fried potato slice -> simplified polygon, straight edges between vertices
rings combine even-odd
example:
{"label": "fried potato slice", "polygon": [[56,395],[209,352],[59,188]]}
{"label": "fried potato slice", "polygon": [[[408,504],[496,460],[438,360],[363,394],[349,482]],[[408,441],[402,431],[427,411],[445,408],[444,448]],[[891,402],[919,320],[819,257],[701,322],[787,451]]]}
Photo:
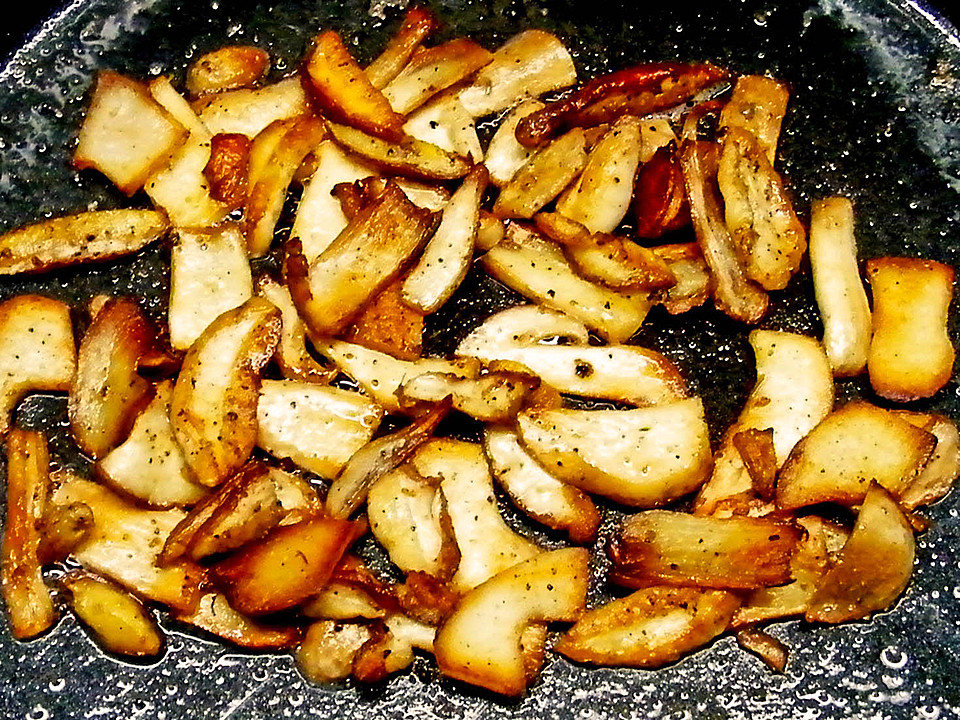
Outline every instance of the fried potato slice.
{"label": "fried potato slice", "polygon": [[517,533],[507,525],[501,516],[493,490],[493,480],[482,448],[478,445],[450,439],[438,439],[430,442],[418,450],[410,463],[422,477],[440,479],[440,486],[460,554],[460,562],[452,581],[453,588],[460,593],[470,590],[500,572],[541,552],[535,544]]}
{"label": "fried potato slice", "polygon": [[584,168],[587,161],[584,134],[581,129],[574,129],[546,145],[528,160],[501,189],[492,211],[495,216],[502,218],[530,218],[559,195]]}
{"label": "fried potato slice", "polygon": [[251,257],[261,257],[269,250],[289,187],[297,170],[307,155],[312,152],[327,135],[325,124],[317,117],[305,116],[294,119],[275,121],[254,139],[251,147],[249,165],[249,192],[246,204],[243,226],[248,251]]}
{"label": "fried potato slice", "polygon": [[763,518],[734,517],[730,518],[699,517],[682,512],[652,510],[632,515],[626,519],[619,535],[614,537],[609,549],[613,564],[610,579],[629,588],[661,584],[737,590],[780,585],[792,579],[790,562],[804,531],[792,523]]}
{"label": "fried potato slice", "polygon": [[422,255],[403,282],[402,296],[405,303],[425,314],[433,313],[441,307],[457,289],[469,270],[479,225],[479,212],[488,180],[486,169],[481,165],[472,170],[450,199],[443,211],[439,226],[424,248]]}
{"label": "fried potato slice", "polygon": [[740,252],[747,276],[768,291],[783,289],[798,269],[807,246],[805,229],[797,217],[779,174],[775,171],[755,137],[746,130],[729,127],[722,138],[717,180],[724,201],[726,224]]}
{"label": "fried potato slice", "polygon": [[373,535],[385,548],[392,562],[405,572],[422,572],[438,578],[448,578],[452,576],[459,560],[459,552],[452,534],[436,481],[422,477],[406,464],[384,475],[371,486],[367,499],[367,513]]}
{"label": "fried potato slice", "polygon": [[581,321],[611,343],[623,342],[633,335],[641,325],[651,304],[646,293],[621,293],[583,279],[574,270],[558,246],[515,224],[511,224],[504,239],[485,254],[482,261],[487,272],[516,291],[552,309],[564,312]]}
{"label": "fried potato slice", "polygon": [[450,407],[449,399],[437,404],[407,427],[368,443],[351,457],[344,469],[331,485],[324,505],[328,514],[333,517],[347,518],[364,502],[370,487],[382,477],[403,463],[415,453],[418,448],[430,439],[435,428],[446,415]]}
{"label": "fried potato slice", "polygon": [[370,440],[380,423],[383,413],[378,405],[362,394],[306,382],[286,380],[264,380],[261,385],[257,413],[257,445],[277,458],[288,458],[300,467],[328,479],[336,476],[346,464],[350,457]]}
{"label": "fried potato slice", "polygon": [[575,620],[584,609],[588,578],[589,551],[579,548],[566,548],[544,553],[504,570],[466,595],[454,612],[439,629],[434,644],[434,651],[441,674],[509,696],[521,695],[531,681],[521,644],[525,628],[545,622]]}
{"label": "fried potato slice", "polygon": [[280,335],[280,313],[272,304],[262,298],[254,297],[235,309],[222,313],[203,333],[187,352],[171,398],[171,417],[174,433],[197,480],[208,487],[217,485],[242,466],[255,445],[257,429],[256,411],[260,382],[260,370],[273,354]]}
{"label": "fried potato slice", "polygon": [[197,133],[209,137],[209,132],[206,127],[194,112],[190,104],[176,89],[170,76],[166,75],[158,75],[150,80],[147,84],[148,91],[153,99],[172,117],[192,134]]}
{"label": "fried potato slice", "polygon": [[618,599],[587,612],[560,639],[555,646],[556,651],[577,662],[596,665],[656,668],[676,661],[689,652],[708,643],[726,629],[740,601],[736,594],[726,591],[654,586],[640,590],[624,598]]}
{"label": "fried potato slice", "polygon": [[154,205],[165,212],[174,226],[181,227],[207,227],[215,225],[225,218],[230,209],[225,203],[215,200],[211,194],[211,186],[204,173],[212,157],[212,137],[208,131],[193,132],[178,148],[170,163],[148,178],[144,188]]}
{"label": "fried potato slice", "polygon": [[402,290],[405,279],[401,276],[381,291],[364,307],[348,329],[341,335],[342,339],[376,351],[386,353],[401,360],[415,361],[422,355],[424,319],[424,314],[405,303],[402,298]]}
{"label": "fried potato slice", "polygon": [[201,95],[254,86],[265,77],[270,68],[270,57],[267,51],[253,46],[239,45],[228,45],[203,54],[188,66],[186,76],[186,89],[194,97]]}
{"label": "fried potato slice", "polygon": [[316,343],[317,350],[332,361],[340,370],[354,380],[362,389],[388,412],[404,411],[399,402],[396,393],[406,381],[423,373],[451,373],[460,377],[474,378],[479,375],[480,363],[474,359],[450,360],[439,358],[423,358],[413,361],[400,360],[390,355],[347,342],[334,340]]}
{"label": "fried potato slice", "polygon": [[485,116],[507,109],[523,96],[533,97],[574,85],[577,78],[575,66],[569,51],[560,39],[550,33],[537,29],[531,29],[516,34],[494,52],[491,62],[481,69],[471,85],[460,92],[460,97],[466,109],[475,117]]}
{"label": "fried potato slice", "polygon": [[387,613],[366,591],[349,584],[338,582],[332,578],[318,595],[301,608],[301,612],[307,617],[337,620],[372,620],[385,617]]}
{"label": "fried potato slice", "polygon": [[836,376],[858,375],[866,366],[872,331],[870,309],[857,264],[857,247],[855,235],[853,205],[848,198],[834,197],[815,201],[811,208],[809,242],[809,254],[816,298],[824,328],[823,344]]}
{"label": "fried potato slice", "polygon": [[457,349],[457,355],[476,356],[486,360],[499,359],[484,357],[480,354],[488,348],[508,347],[514,345],[546,344],[555,345],[587,345],[590,340],[589,330],[583,323],[569,315],[537,305],[528,304],[510,307],[486,318],[462,340]]}
{"label": "fried potato slice", "polygon": [[407,64],[412,56],[420,47],[423,41],[440,27],[439,19],[429,10],[421,7],[413,7],[408,10],[401,25],[391,38],[386,48],[364,71],[373,86],[381,89],[391,82]]}
{"label": "fried potato slice", "polygon": [[73,571],[60,578],[60,584],[65,590],[68,604],[102,649],[110,653],[141,658],[153,657],[162,653],[165,643],[163,634],[150,612],[141,602],[124,590],[111,582],[81,571]]}
{"label": "fried potato slice", "polygon": [[951,377],[955,353],[947,329],[948,310],[953,294],[954,271],[952,267],[934,261],[908,258],[879,258],[868,261],[866,270],[873,297],[873,333],[867,363],[871,384],[879,396],[898,401],[906,401],[933,396]]}
{"label": "fried potato slice", "polygon": [[351,673],[355,659],[363,645],[371,638],[372,632],[369,626],[353,623],[346,623],[330,620],[323,620],[310,625],[296,653],[297,666],[304,677],[311,682],[319,684],[328,684],[347,678]]}
{"label": "fried potato slice", "polygon": [[0,436],[10,428],[12,414],[18,404],[28,393],[36,391],[68,391],[72,384],[76,366],[76,354],[69,307],[63,302],[39,295],[18,295],[0,303]]}
{"label": "fried potato slice", "polygon": [[770,165],[774,165],[781,125],[784,118],[789,97],[789,89],[785,84],[769,77],[754,75],[744,75],[737,79],[730,97],[720,113],[720,128],[742,128],[755,136]]}
{"label": "fried potato slice", "polygon": [[748,323],[755,323],[765,314],[769,300],[765,292],[748,278],[745,267],[738,256],[735,242],[725,222],[722,201],[715,182],[717,162],[715,144],[703,141],[687,141],[682,145],[680,156],[694,228],[707,265],[715,279],[714,298],[719,309],[733,318]]}
{"label": "fried potato slice", "polygon": [[41,536],[37,552],[41,565],[64,561],[89,535],[94,522],[93,512],[87,505],[79,502],[63,506],[47,504],[39,525]]}
{"label": "fried potato slice", "polygon": [[15,429],[8,434],[6,441],[6,515],[0,562],[0,586],[14,638],[23,640],[34,637],[48,630],[56,621],[57,613],[49,590],[44,583],[39,553],[41,541],[41,523],[47,507],[50,491],[49,460],[46,437],[38,432]]}
{"label": "fried potato slice", "polygon": [[471,163],[464,158],[434,145],[409,136],[404,136],[397,142],[389,142],[348,126],[331,123],[327,125],[339,144],[349,151],[357,154],[376,167],[404,176],[424,180],[454,180],[465,176],[471,168]]}
{"label": "fried potato slice", "polygon": [[699,244],[694,242],[655,246],[652,250],[663,260],[676,282],[673,286],[658,291],[655,295],[656,303],[662,305],[671,314],[681,314],[705,303],[713,291],[713,281]]}
{"label": "fried potato slice", "polygon": [[276,529],[260,542],[243,549],[212,567],[213,574],[221,584],[231,605],[244,614],[259,615],[275,612],[297,605],[322,588],[342,555],[365,529],[362,523],[323,517],[317,517]]}
{"label": "fried potato slice", "polygon": [[312,332],[319,336],[331,335],[342,331],[367,301],[397,277],[411,256],[423,247],[435,226],[434,215],[417,207],[410,202],[396,184],[390,183],[380,197],[357,215],[331,245],[309,267],[301,252],[299,240],[288,240],[284,263],[288,286],[299,313]]}
{"label": "fried potato slice", "polygon": [[326,384],[334,378],[337,372],[335,368],[324,366],[313,357],[308,350],[304,323],[300,318],[287,288],[266,275],[261,275],[257,281],[257,294],[274,304],[281,311],[281,334],[273,359],[286,379],[322,384]]}
{"label": "fried potato slice", "polygon": [[473,118],[464,108],[455,92],[449,91],[438,95],[409,115],[403,127],[404,133],[421,141],[435,145],[446,151],[477,163],[483,161],[484,154]]}
{"label": "fried potato slice", "polygon": [[209,185],[210,195],[213,199],[223,203],[232,209],[240,208],[246,201],[248,193],[249,158],[252,141],[247,136],[235,133],[212,135],[210,142],[210,157],[202,172]]}
{"label": "fried potato slice", "polygon": [[936,436],[937,443],[933,453],[919,475],[900,492],[898,502],[905,509],[912,510],[922,505],[932,504],[948,494],[960,472],[960,432],[954,422],[948,418],[940,415],[930,415],[905,411],[895,411],[898,416]]}
{"label": "fried potato slice", "polygon": [[905,589],[913,570],[915,545],[912,529],[891,495],[878,484],[873,483],[866,493],[852,533],[841,551],[835,566],[825,574],[818,584],[805,615],[806,621],[837,623],[863,618],[877,611],[887,609]]}
{"label": "fried potato slice", "polygon": [[153,398],[153,386],[137,374],[140,358],[154,342],[153,331],[135,300],[128,298],[114,298],[107,301],[93,319],[82,340],[77,354],[77,370],[68,397],[68,415],[73,436],[80,450],[93,459],[99,459],[123,441],[129,433],[138,414]]}
{"label": "fried potato slice", "polygon": [[388,141],[396,142],[402,139],[403,116],[408,111],[391,108],[392,99],[390,95],[374,86],[344,44],[339,34],[332,30],[326,30],[315,38],[302,67],[303,82],[313,100],[324,116],[336,122],[342,123]]}
{"label": "fried potato slice", "polygon": [[162,213],[153,210],[120,209],[116,210],[91,211],[43,221],[8,231],[0,237],[0,275],[42,272],[59,267],[91,262],[99,262],[134,253],[163,237],[169,229],[169,223]]}
{"label": "fried potato slice", "polygon": [[152,173],[166,164],[189,132],[155,101],[144,84],[111,71],[101,71],[98,76],[89,107],[80,130],[78,142],[73,158],[73,165],[79,169],[93,168],[103,173],[124,193],[131,195],[141,188]]}
{"label": "fried potato slice", "polygon": [[157,385],[152,400],[136,419],[125,441],[104,456],[96,466],[97,474],[114,487],[154,507],[165,507],[190,505],[202,499],[207,493],[205,488],[195,483],[184,456],[174,436],[170,420],[170,408],[174,382],[170,379]]}
{"label": "fried potato slice", "polygon": [[354,661],[352,675],[358,681],[368,683],[380,682],[393,673],[405,669],[411,665],[414,659],[413,652],[414,648],[432,652],[436,629],[399,614],[395,614],[387,617],[383,622],[383,626],[373,633],[371,638],[363,646]]}
{"label": "fried potato slice", "polygon": [[589,543],[595,540],[600,521],[600,513],[590,498],[578,489],[559,480],[552,475],[531,456],[521,444],[515,430],[503,425],[497,426],[487,426],[484,431],[483,445],[493,476],[515,506],[527,515],[547,527],[567,533],[572,542],[580,544]]}
{"label": "fried potato slice", "polygon": [[76,502],[86,504],[93,511],[94,523],[89,535],[73,552],[74,557],[85,569],[114,581],[142,598],[157,601],[175,609],[189,612],[196,606],[204,573],[201,567],[189,561],[181,561],[165,566],[158,565],[158,558],[169,534],[186,515],[182,510],[143,510],[130,505],[102,485],[78,478],[68,478],[54,491],[52,502],[63,507]]}
{"label": "fried potato slice", "polygon": [[702,402],[699,398],[690,398],[644,408],[628,410],[599,410],[591,411],[564,409],[524,412],[517,417],[521,441],[534,457],[557,477],[586,491],[610,498],[627,505],[645,507],[661,505],[696,490],[709,474],[712,462]]}
{"label": "fried potato slice", "polygon": [[194,109],[211,134],[238,133],[253,138],[274,121],[296,117],[310,112],[307,97],[298,77],[290,77],[275,83],[256,88],[240,88],[202,97],[193,103]]}
{"label": "fried potato slice", "polygon": [[523,101],[510,111],[498,127],[486,150],[484,163],[489,173],[491,183],[500,189],[508,184],[520,169],[529,161],[535,151],[520,144],[515,135],[517,125],[522,118],[543,108],[544,104],[537,100],[528,99]]}
{"label": "fried potato slice", "polygon": [[585,226],[591,233],[611,233],[617,228],[627,213],[633,196],[633,182],[639,165],[641,142],[639,118],[626,116],[613,123],[601,139],[591,150],[579,179],[565,191],[557,201],[557,212]]}
{"label": "fried potato slice", "polygon": [[455,409],[481,422],[505,422],[513,419],[520,410],[528,394],[539,386],[539,379],[532,375],[522,372],[495,370],[474,378],[464,378],[452,373],[424,373],[405,381],[398,392],[398,400],[402,406],[414,406],[423,402],[438,402],[449,396]]}
{"label": "fried potato slice", "polygon": [[433,96],[470,76],[479,69],[491,62],[493,55],[468,38],[458,38],[436,46],[416,51],[406,66],[384,87],[383,92],[395,112],[406,115],[422,105]]}
{"label": "fried potato slice", "polygon": [[871,483],[877,483],[896,496],[918,476],[934,451],[937,441],[934,435],[912,424],[893,413],[862,401],[854,401],[831,413],[797,444],[780,473],[777,490],[777,505],[784,509],[792,509],[822,502],[835,502],[847,505],[856,505],[862,502]]}
{"label": "fried potato slice", "polygon": [[208,592],[201,597],[195,610],[191,612],[175,612],[172,616],[175,620],[216,636],[242,648],[261,650],[278,650],[291,648],[297,645],[302,633],[299,628],[279,625],[275,626],[265,625],[255,621],[236,611],[225,596],[216,592]]}

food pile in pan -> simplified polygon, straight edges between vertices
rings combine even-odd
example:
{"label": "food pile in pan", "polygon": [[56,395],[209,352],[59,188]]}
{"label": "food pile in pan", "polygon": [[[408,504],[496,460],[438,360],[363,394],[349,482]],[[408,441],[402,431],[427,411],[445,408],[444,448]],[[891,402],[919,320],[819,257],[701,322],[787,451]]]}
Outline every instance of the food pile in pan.
{"label": "food pile in pan", "polygon": [[[581,664],[646,667],[669,664],[726,632],[781,671],[787,650],[763,627],[785,617],[837,624],[890,608],[908,584],[914,563],[914,535],[927,525],[916,509],[944,497],[958,473],[960,435],[950,418],[888,407],[935,394],[951,377],[954,354],[946,329],[953,268],[920,258],[871,258],[860,276],[851,201],[838,197],[817,200],[802,223],[776,167],[778,137],[790,94],[784,82],[705,65],[668,62],[632,67],[579,84],[572,57],[559,38],[537,29],[520,32],[492,52],[465,38],[431,45],[437,18],[413,8],[380,56],[363,68],[333,29],[318,34],[293,77],[269,81],[270,55],[257,47],[227,46],[194,60],[180,90],[164,75],[145,81],[103,70],[96,79],[73,157],[77,170],[99,171],[129,196],[144,193],[154,208],[92,211],[11,230],[0,238],[0,274],[34,273],[117,258],[161,241],[171,244],[169,307],[165,327],[150,321],[135,297],[97,296],[84,309],[32,294],[0,303],[0,424],[8,457],[2,590],[13,635],[24,640],[43,634],[69,608],[108,653],[149,658],[164,652],[154,611],[245,648],[292,652],[309,680],[376,682],[409,666],[418,652],[433,656],[441,674],[506,695],[521,695],[536,678],[547,648]],[[670,358],[628,342],[655,304],[676,315],[708,303],[740,322],[755,324],[808,258],[825,337],[753,329],[757,381],[741,413],[713,453],[702,405]],[[423,356],[423,318],[445,306],[473,265],[529,301],[483,319],[448,357]],[[50,468],[45,434],[15,427],[16,405],[30,392],[66,392],[71,435],[90,466],[86,474]],[[877,400],[834,404],[834,378],[867,373]],[[503,501],[547,530],[548,548],[503,520]],[[629,510],[607,543],[595,542],[605,506]],[[473,420],[478,442],[451,438],[444,421],[459,416]],[[370,534],[394,567],[384,574],[363,559]],[[609,572],[591,587],[592,553],[609,555]],[[484,147],[474,123],[491,117],[498,127]],[[298,193],[289,234],[277,223]],[[67,570],[52,580],[42,568],[59,564]]]}

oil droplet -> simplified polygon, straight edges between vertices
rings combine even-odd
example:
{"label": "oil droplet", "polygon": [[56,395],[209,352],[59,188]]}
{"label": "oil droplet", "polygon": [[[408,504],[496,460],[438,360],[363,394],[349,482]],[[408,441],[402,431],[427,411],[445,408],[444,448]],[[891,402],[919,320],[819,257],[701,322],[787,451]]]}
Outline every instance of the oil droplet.
{"label": "oil droplet", "polygon": [[54,681],[51,681],[48,685],[49,690],[52,692],[60,692],[64,690],[66,686],[66,681],[62,678]]}
{"label": "oil droplet", "polygon": [[51,717],[49,712],[43,706],[38,704],[34,707],[32,711],[25,716],[27,720],[47,720]]}
{"label": "oil droplet", "polygon": [[881,660],[884,665],[891,669],[901,669],[905,667],[908,659],[906,654],[893,646],[887,646],[881,653]]}

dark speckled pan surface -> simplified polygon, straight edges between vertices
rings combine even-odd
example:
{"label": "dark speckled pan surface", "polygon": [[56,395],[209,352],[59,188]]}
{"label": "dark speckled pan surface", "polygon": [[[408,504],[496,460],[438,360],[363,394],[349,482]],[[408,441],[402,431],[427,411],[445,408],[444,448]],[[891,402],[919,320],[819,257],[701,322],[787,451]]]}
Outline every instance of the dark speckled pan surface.
{"label": "dark speckled pan surface", "polygon": [[[549,657],[541,679],[522,701],[506,702],[437,677],[428,659],[377,688],[312,688],[299,677],[289,656],[250,655],[190,633],[161,618],[170,635],[166,655],[153,666],[129,665],[102,655],[69,618],[40,640],[21,645],[0,628],[0,714],[5,718],[78,718],[184,720],[188,718],[617,718],[960,718],[960,492],[928,511],[934,527],[919,539],[916,576],[896,608],[867,622],[816,628],[797,621],[775,625],[772,631],[793,649],[785,675],[774,675],[727,637],[671,667],[653,671],[584,668]],[[956,265],[960,254],[960,35],[926,7],[906,0],[822,0],[813,4],[793,2],[633,3],[530,0],[449,0],[432,4],[447,23],[445,36],[468,35],[491,47],[519,29],[538,26],[558,32],[574,51],[581,78],[643,60],[709,60],[741,72],[769,72],[792,83],[793,95],[782,143],[781,168],[805,213],[811,199],[838,192],[855,198],[862,257],[890,254],[921,255]],[[309,37],[324,26],[341,29],[362,61],[372,58],[396,25],[401,9],[383,1],[79,0],[47,22],[0,70],[0,231],[51,214],[127,203],[98,176],[73,173],[66,165],[94,71],[107,67],[141,76],[165,72],[181,77],[190,57],[228,42],[256,42],[273,51],[279,75],[292,70]],[[675,318],[654,311],[636,341],[660,350],[679,363],[694,390],[706,398],[714,440],[738,410],[754,378],[745,329],[706,309]],[[157,248],[110,265],[0,283],[0,299],[22,292],[44,292],[81,305],[96,293],[136,293],[156,317],[163,317],[168,289],[165,249]],[[515,303],[517,298],[476,271],[427,330],[430,350],[444,353],[488,312]],[[821,333],[807,271],[775,297],[762,327]],[[64,398],[34,397],[19,408],[18,423],[48,430],[56,463],[83,470],[66,437]],[[915,405],[960,418],[960,392],[955,378],[933,400]],[[861,379],[838,382],[838,400],[870,394]],[[601,544],[615,520],[612,509]]]}

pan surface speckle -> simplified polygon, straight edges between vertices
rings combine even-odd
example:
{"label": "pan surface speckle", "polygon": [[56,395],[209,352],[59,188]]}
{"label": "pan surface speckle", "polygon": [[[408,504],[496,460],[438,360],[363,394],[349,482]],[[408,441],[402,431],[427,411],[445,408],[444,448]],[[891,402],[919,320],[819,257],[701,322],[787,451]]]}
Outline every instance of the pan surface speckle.
{"label": "pan surface speckle", "polygon": [[[960,492],[928,511],[934,527],[918,539],[917,573],[897,606],[867,622],[816,628],[796,621],[774,625],[772,632],[792,648],[786,674],[776,675],[726,637],[674,666],[655,671],[584,668],[550,656],[541,679],[522,701],[506,702],[436,676],[428,660],[377,688],[311,687],[300,678],[289,656],[247,654],[190,633],[163,618],[170,642],[163,660],[149,667],[124,664],[99,653],[70,617],[37,641],[22,645],[0,628],[0,715],[11,718],[79,718],[185,720],[192,718],[591,718],[960,718]],[[444,36],[468,35],[490,47],[522,28],[543,27],[559,33],[574,51],[581,78],[649,59],[709,60],[741,72],[768,72],[791,83],[793,92],[781,150],[782,169],[802,207],[827,194],[847,194],[855,200],[862,253],[921,255],[957,266],[960,255],[960,37],[953,28],[914,0],[821,0],[811,3],[761,1],[650,4],[567,0],[449,0],[431,3],[447,23]],[[394,2],[309,0],[77,0],[51,20],[0,69],[0,231],[46,215],[129,203],[95,174],[74,174],[66,165],[94,71],[107,67],[140,76],[169,72],[181,80],[188,58],[228,42],[254,42],[272,49],[279,73],[291,72],[309,37],[322,27],[335,27],[354,40],[361,60],[372,58],[402,14]],[[738,410],[754,378],[744,328],[703,309],[677,318],[653,312],[637,340],[672,357],[707,403],[715,439]],[[163,317],[168,290],[164,250],[150,250],[112,265],[0,282],[0,300],[21,292],[44,292],[80,305],[100,292],[137,294],[156,317]],[[517,300],[477,271],[428,329],[431,349],[444,351],[489,312]],[[19,409],[18,423],[48,430],[56,463],[83,470],[85,463],[69,451],[63,398],[34,397]],[[806,272],[783,293],[776,294],[763,327],[821,333]],[[955,377],[934,399],[910,407],[941,412],[960,420],[960,388]],[[838,400],[870,394],[861,379],[838,382]],[[955,312],[950,333],[958,340]]]}

